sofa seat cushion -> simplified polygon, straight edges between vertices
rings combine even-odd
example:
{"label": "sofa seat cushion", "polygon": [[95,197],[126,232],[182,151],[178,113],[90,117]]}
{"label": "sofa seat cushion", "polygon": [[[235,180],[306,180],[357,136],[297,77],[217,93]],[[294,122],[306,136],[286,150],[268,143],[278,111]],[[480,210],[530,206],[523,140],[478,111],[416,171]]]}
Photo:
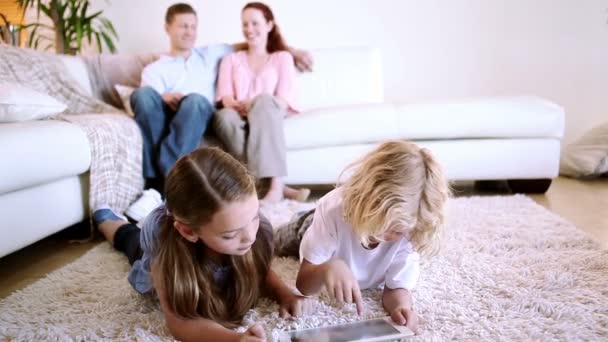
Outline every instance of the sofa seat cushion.
{"label": "sofa seat cushion", "polygon": [[89,143],[85,133],[77,126],[66,122],[53,120],[0,124],[0,152],[3,167],[0,168],[0,194],[9,192],[45,183],[62,178],[82,174],[89,169],[91,158]]}
{"label": "sofa seat cushion", "polygon": [[507,138],[552,138],[559,139],[563,136],[565,115],[562,108],[540,97],[499,97],[424,104],[369,104],[320,109],[301,113],[285,120],[286,143],[289,150],[368,143],[389,139],[427,140]]}

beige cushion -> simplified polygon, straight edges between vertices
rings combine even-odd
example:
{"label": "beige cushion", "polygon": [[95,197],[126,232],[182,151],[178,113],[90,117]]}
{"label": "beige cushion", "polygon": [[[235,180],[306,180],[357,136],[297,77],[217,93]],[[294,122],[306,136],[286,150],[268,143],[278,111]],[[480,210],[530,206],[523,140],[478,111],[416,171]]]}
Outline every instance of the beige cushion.
{"label": "beige cushion", "polygon": [[14,83],[0,83],[0,122],[5,123],[26,121],[31,120],[42,119],[59,114],[66,109],[66,105],[58,101],[50,96],[18,84]]}
{"label": "beige cushion", "polygon": [[130,97],[133,92],[135,88],[123,85],[118,84],[114,86],[114,87],[121,100],[124,109],[129,116],[134,117],[134,113],[130,104]]}
{"label": "beige cushion", "polygon": [[116,84],[135,88],[140,86],[141,80],[141,74],[144,67],[158,59],[161,54],[155,53],[148,53],[146,54],[120,54],[110,55],[106,54],[84,57],[83,60],[87,67],[93,90],[93,95],[116,107],[123,109],[123,102],[122,98],[115,87]]}
{"label": "beige cushion", "polygon": [[560,174],[573,177],[597,177],[608,173],[608,122],[605,123],[590,130],[575,142],[563,148],[560,164]]}

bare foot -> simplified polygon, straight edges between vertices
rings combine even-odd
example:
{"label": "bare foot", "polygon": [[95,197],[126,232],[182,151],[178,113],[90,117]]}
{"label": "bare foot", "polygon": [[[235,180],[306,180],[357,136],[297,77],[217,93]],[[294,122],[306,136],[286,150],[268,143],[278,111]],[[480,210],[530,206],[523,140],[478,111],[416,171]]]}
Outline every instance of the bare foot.
{"label": "bare foot", "polygon": [[283,195],[284,185],[281,179],[277,177],[275,177],[271,179],[270,187],[269,187],[268,191],[262,200],[266,202],[273,203],[279,202],[279,201],[283,199]]}
{"label": "bare foot", "polygon": [[310,195],[311,191],[307,188],[296,189],[285,185],[283,191],[283,193],[284,197],[290,199],[302,202],[306,201]]}

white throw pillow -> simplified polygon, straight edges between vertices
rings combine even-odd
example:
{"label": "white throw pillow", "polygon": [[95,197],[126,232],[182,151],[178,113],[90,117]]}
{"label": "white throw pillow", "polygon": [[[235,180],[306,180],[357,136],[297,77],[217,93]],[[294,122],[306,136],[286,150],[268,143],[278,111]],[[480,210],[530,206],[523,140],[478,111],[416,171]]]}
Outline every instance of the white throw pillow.
{"label": "white throw pillow", "polygon": [[608,173],[608,122],[590,130],[574,143],[570,144],[563,149],[560,164],[560,174],[573,177],[599,177]]}
{"label": "white throw pillow", "polygon": [[5,123],[41,119],[56,115],[64,111],[67,107],[65,104],[48,95],[39,92],[16,83],[0,83],[0,122]]}
{"label": "white throw pillow", "polygon": [[114,87],[116,91],[119,95],[122,102],[125,110],[129,116],[134,117],[134,113],[131,107],[130,102],[130,97],[133,92],[135,88],[123,85],[117,84]]}

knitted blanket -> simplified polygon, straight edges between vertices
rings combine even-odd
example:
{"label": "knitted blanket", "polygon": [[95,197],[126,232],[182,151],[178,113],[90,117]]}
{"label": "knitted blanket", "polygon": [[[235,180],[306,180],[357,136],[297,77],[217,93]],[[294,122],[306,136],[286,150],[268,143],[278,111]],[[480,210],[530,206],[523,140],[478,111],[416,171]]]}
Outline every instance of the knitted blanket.
{"label": "knitted blanket", "polygon": [[89,200],[89,207],[93,208],[100,204],[107,204],[121,213],[135,200],[143,188],[142,167],[142,138],[138,127],[134,120],[126,116],[119,110],[86,93],[71,75],[59,56],[34,50],[17,48],[3,45],[0,48],[0,83],[16,83],[51,96],[67,105],[67,110],[52,119],[68,121],[79,126],[88,136],[91,153]]}

